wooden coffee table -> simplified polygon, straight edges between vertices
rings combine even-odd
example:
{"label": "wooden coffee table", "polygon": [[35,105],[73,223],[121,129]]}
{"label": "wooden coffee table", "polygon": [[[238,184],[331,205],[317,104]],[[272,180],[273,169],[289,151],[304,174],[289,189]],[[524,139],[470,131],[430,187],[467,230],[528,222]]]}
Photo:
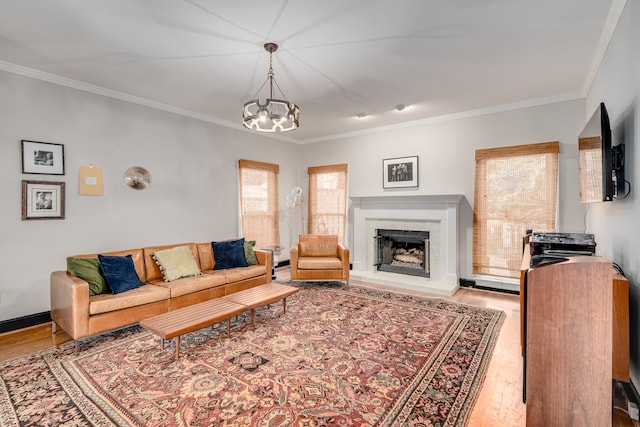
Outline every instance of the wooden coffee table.
{"label": "wooden coffee table", "polygon": [[255,308],[273,303],[283,299],[283,310],[286,315],[286,298],[298,292],[298,287],[296,287],[272,282],[266,284],[251,288],[227,295],[224,298],[242,305],[251,310],[251,326],[254,326]]}
{"label": "wooden coffee table", "polygon": [[180,336],[189,332],[193,332],[226,320],[227,322],[227,335],[230,336],[230,318],[248,310],[247,306],[238,303],[222,297],[214,299],[144,319],[139,322],[141,326],[157,335],[163,339],[162,344],[164,348],[164,340],[170,339],[176,337],[176,360],[180,355]]}
{"label": "wooden coffee table", "polygon": [[164,348],[164,340],[176,337],[176,360],[180,355],[180,336],[189,332],[193,332],[225,320],[227,321],[227,335],[230,336],[230,318],[251,309],[251,325],[254,326],[255,308],[283,300],[284,313],[286,313],[286,298],[299,291],[297,287],[275,283],[268,283],[228,295],[144,319],[139,322],[141,326],[162,338],[162,344]]}

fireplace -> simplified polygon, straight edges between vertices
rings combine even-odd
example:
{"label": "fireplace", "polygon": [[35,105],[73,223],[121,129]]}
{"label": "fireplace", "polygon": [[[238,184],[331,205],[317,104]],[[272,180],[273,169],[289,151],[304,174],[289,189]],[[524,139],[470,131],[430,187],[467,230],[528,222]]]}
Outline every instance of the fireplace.
{"label": "fireplace", "polygon": [[[446,295],[452,295],[458,288],[458,206],[464,195],[414,195],[404,196],[398,195],[354,197],[350,198],[353,222],[352,249],[351,255],[352,269],[350,276],[354,279],[401,289],[410,289]],[[423,266],[429,274],[421,272],[417,275],[410,274],[399,274],[395,271],[385,271],[385,269],[394,269],[394,266],[382,266],[378,261],[379,254],[384,255],[378,251],[378,230],[389,230],[397,235],[397,230],[427,233],[413,239],[422,241],[428,235],[428,244],[425,244],[425,258]],[[416,261],[412,258],[401,257],[408,261]],[[421,270],[412,267],[413,274]]]}
{"label": "fireplace", "polygon": [[377,229],[375,238],[376,261],[375,263],[377,270],[423,277],[430,277],[430,248],[429,231],[396,230],[384,229]]}

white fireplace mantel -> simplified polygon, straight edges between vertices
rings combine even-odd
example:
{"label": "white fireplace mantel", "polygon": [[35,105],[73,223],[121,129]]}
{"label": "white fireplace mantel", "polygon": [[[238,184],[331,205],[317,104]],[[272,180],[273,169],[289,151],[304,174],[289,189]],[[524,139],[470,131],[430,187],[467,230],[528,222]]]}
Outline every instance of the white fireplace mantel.
{"label": "white fireplace mantel", "polygon": [[[393,286],[447,295],[452,295],[458,288],[458,206],[464,195],[418,195],[416,196],[370,196],[350,198],[353,219],[352,278]],[[374,265],[374,250],[373,238],[376,228],[422,230],[431,231],[431,249],[433,256],[431,264],[431,278],[426,278],[378,271]]]}

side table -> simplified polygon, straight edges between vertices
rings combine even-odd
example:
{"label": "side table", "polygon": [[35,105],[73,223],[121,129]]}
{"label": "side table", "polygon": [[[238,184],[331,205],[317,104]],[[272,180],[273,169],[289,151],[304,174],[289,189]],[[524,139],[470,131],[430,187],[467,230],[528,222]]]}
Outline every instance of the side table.
{"label": "side table", "polygon": [[272,270],[272,280],[276,280],[275,269],[275,255],[280,252],[285,248],[281,246],[267,246],[265,247],[261,247],[260,250],[265,250],[271,252]]}

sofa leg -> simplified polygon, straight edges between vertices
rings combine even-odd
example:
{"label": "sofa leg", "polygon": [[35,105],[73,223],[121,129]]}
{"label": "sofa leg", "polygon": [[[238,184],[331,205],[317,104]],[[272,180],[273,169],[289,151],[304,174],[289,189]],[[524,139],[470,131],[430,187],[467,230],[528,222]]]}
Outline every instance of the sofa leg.
{"label": "sofa leg", "polygon": [[79,344],[79,340],[74,340],[75,348],[75,355],[77,356],[79,353],[80,346]]}

